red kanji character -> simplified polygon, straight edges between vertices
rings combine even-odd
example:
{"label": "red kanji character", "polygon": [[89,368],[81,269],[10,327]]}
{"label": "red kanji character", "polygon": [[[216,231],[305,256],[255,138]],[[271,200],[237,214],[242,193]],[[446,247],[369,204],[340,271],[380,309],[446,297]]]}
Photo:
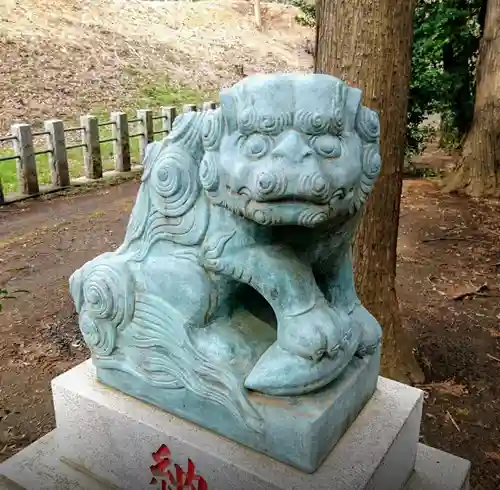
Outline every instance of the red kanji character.
{"label": "red kanji character", "polygon": [[161,490],[208,490],[208,485],[204,478],[196,474],[194,463],[188,458],[188,470],[186,473],[179,465],[175,464],[175,476],[169,468],[171,464],[171,453],[167,445],[163,445],[152,455],[157,464],[150,467],[153,477],[150,484],[158,484],[157,476],[161,481]]}
{"label": "red kanji character", "polygon": [[[156,477],[163,479],[168,477],[170,473],[168,469],[171,463],[170,459],[171,453],[169,449],[166,445],[162,444],[158,450],[154,453],[152,453],[152,457],[157,464],[150,467],[153,477],[149,484],[158,484]],[[167,490],[166,483],[165,481],[162,481],[162,490]]]}
{"label": "red kanji character", "polygon": [[169,478],[170,482],[175,486],[171,487],[172,490],[208,490],[208,486],[206,482],[203,477],[196,475],[194,463],[189,459],[188,462],[188,470],[186,473],[179,465],[175,464],[175,476],[169,471]]}

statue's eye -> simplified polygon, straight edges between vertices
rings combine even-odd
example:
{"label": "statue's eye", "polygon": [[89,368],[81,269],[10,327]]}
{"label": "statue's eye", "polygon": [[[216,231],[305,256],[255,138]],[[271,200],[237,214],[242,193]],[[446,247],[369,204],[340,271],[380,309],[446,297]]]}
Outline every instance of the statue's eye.
{"label": "statue's eye", "polygon": [[331,158],[336,158],[340,157],[341,153],[341,143],[339,138],[332,135],[323,135],[313,138],[312,144],[316,152],[320,155],[324,157]]}
{"label": "statue's eye", "polygon": [[264,156],[270,151],[271,145],[270,137],[262,134],[252,134],[244,141],[243,146],[243,150],[246,156],[250,158],[260,158]]}

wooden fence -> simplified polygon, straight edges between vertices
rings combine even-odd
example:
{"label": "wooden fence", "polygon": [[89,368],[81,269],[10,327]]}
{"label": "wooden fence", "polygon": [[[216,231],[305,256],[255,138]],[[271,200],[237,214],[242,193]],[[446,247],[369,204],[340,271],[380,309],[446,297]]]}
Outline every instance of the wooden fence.
{"label": "wooden fence", "polygon": [[[102,122],[95,115],[85,115],[80,117],[80,125],[76,127],[65,127],[62,120],[51,120],[44,122],[44,131],[33,131],[31,124],[14,124],[11,128],[11,134],[0,138],[0,147],[6,143],[12,144],[15,154],[0,158],[0,163],[11,160],[16,160],[18,191],[21,197],[34,196],[43,192],[39,184],[36,161],[37,155],[48,155],[51,183],[44,191],[54,191],[71,185],[67,150],[82,148],[84,178],[93,180],[103,178],[103,168],[100,144],[113,142],[114,171],[122,173],[131,172],[130,140],[138,137],[141,161],[147,145],[154,141],[156,135],[168,135],[178,111],[176,107],[160,107],[160,115],[155,115],[151,109],[138,109],[135,118],[129,118],[126,112],[112,112],[110,120]],[[36,151],[34,143],[35,137],[45,137],[48,148]],[[81,133],[81,143],[67,144],[67,133]],[[101,139],[99,130],[104,127],[111,127],[111,137]],[[187,104],[182,107],[183,112],[196,111],[200,108],[194,104]],[[201,111],[216,108],[217,104],[213,102],[206,102],[201,107]],[[6,203],[0,180],[0,204]],[[161,120],[161,129],[154,131],[154,120]],[[134,125],[137,132],[130,132],[130,125]]]}

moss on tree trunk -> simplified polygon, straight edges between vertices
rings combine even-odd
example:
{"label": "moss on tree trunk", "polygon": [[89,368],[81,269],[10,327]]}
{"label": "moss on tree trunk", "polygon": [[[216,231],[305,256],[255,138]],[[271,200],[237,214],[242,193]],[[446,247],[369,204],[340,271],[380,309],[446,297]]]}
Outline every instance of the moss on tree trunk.
{"label": "moss on tree trunk", "polygon": [[334,75],[363,90],[365,105],[379,112],[381,124],[381,142],[382,170],[365,208],[354,246],[356,285],[362,302],[379,321],[383,328],[382,374],[404,382],[422,382],[423,374],[413,354],[411,343],[403,329],[395,287],[396,263],[396,248],[398,231],[406,130],[407,108],[410,82],[413,0],[317,0],[317,31],[315,71]]}

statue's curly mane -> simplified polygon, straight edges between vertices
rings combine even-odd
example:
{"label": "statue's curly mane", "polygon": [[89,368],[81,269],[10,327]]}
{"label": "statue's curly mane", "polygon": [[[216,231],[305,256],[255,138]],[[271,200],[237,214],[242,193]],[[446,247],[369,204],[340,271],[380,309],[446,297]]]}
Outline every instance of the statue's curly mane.
{"label": "statue's curly mane", "polygon": [[183,245],[195,245],[201,243],[207,229],[209,216],[208,204],[201,194],[201,186],[199,176],[199,165],[203,156],[202,129],[203,120],[207,117],[208,112],[188,112],[177,117],[171,132],[163,141],[148,145],[144,161],[144,170],[136,202],[132,211],[124,242],[118,252],[128,251],[133,245],[136,250],[135,260],[142,260],[147,254],[152,245],[162,240]]}

